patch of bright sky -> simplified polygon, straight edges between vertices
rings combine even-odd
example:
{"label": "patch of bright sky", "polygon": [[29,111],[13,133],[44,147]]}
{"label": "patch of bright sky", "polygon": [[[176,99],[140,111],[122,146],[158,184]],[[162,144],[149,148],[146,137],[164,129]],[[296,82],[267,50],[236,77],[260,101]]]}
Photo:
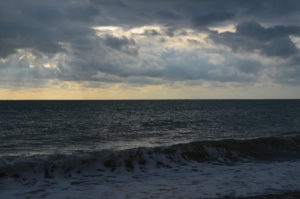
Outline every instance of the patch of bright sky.
{"label": "patch of bright sky", "polygon": [[95,30],[100,31],[102,32],[105,31],[115,31],[121,27],[115,26],[97,26],[92,28]]}
{"label": "patch of bright sky", "polygon": [[[172,37],[167,36],[164,32],[165,28],[158,25],[154,25],[150,26],[144,26],[136,27],[126,30],[121,27],[115,26],[103,26],[93,27],[94,30],[97,30],[97,36],[102,37],[109,34],[118,37],[126,36],[126,37],[135,39],[138,43],[138,44],[142,46],[146,46],[147,48],[151,47],[151,51],[159,50],[157,48],[165,47],[172,48],[182,48],[191,49],[191,47],[197,45],[197,46],[204,45],[207,34],[196,32],[191,29],[178,30],[174,32],[174,36]],[[147,31],[156,31],[159,35],[154,36],[146,35]],[[184,35],[180,33],[184,31]]]}
{"label": "patch of bright sky", "polygon": [[220,27],[211,27],[208,29],[215,31],[219,32],[217,33],[230,32],[236,32],[236,26],[233,24],[231,24],[226,26]]}
{"label": "patch of bright sky", "polygon": [[20,62],[24,61],[28,61],[29,63],[29,67],[32,68],[37,67],[54,68],[58,68],[57,66],[59,62],[61,62],[67,56],[59,52],[52,57],[47,56],[40,53],[39,54],[35,54],[29,49],[18,49],[17,51],[17,55],[18,59]]}
{"label": "patch of bright sky", "polygon": [[161,27],[157,25],[158,26],[152,25],[154,26],[146,26],[136,27],[129,30],[129,32],[133,33],[134,34],[143,34],[148,30],[153,30],[159,32],[161,32]]}
{"label": "patch of bright sky", "polygon": [[292,36],[290,36],[290,38],[292,41],[297,47],[298,48],[300,48],[300,37]]}

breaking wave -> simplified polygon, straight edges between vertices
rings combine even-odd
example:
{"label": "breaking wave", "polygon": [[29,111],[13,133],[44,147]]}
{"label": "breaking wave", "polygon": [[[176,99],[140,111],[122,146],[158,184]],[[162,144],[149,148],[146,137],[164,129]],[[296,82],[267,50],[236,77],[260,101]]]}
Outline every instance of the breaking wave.
{"label": "breaking wave", "polygon": [[45,177],[46,178],[51,178],[57,175],[63,175],[67,176],[76,175],[80,175],[84,173],[111,171],[109,172],[124,171],[144,171],[150,168],[170,168],[195,163],[224,164],[236,164],[246,162],[267,162],[290,161],[300,159],[300,136],[294,137],[272,137],[243,140],[239,140],[229,139],[213,141],[199,141],[181,144],[148,148],[136,148],[117,151],[103,150],[105,151],[91,151],[87,152],[79,151],[75,151],[70,154],[60,154],[8,157],[0,157],[0,178],[11,177],[21,177],[26,174],[34,173]]}

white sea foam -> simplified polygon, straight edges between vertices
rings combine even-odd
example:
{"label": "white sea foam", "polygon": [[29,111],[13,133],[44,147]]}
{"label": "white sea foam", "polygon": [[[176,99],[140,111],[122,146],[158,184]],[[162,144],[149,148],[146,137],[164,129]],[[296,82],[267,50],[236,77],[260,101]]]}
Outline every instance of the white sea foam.
{"label": "white sea foam", "polygon": [[249,140],[226,140],[195,142],[162,147],[129,149],[117,151],[111,150],[82,152],[76,151],[70,154],[59,154],[7,157],[0,157],[0,198],[8,199],[23,198],[70,198],[74,199],[78,198],[103,198],[107,199],[124,198],[131,198],[135,199],[146,198],[220,198],[224,196],[245,196],[279,192],[300,190],[300,178],[299,137],[292,137],[288,138],[264,138]]}
{"label": "white sea foam", "polygon": [[300,190],[300,161],[287,161],[289,162],[257,163],[243,163],[235,165],[221,165],[191,162],[187,165],[177,165],[171,168],[161,168],[153,167],[145,171],[136,170],[132,172],[127,171],[125,168],[114,171],[109,170],[101,171],[97,171],[91,169],[79,174],[74,171],[68,176],[59,175],[54,178],[45,178],[40,175],[32,173],[22,177],[10,178],[2,178],[0,181],[0,198],[10,199],[23,198],[66,198],[79,199],[86,198],[95,199],[101,198],[105,199],[128,198],[138,199],[143,198],[217,198],[224,196],[243,196],[256,195],[268,193],[274,193],[291,190]]}

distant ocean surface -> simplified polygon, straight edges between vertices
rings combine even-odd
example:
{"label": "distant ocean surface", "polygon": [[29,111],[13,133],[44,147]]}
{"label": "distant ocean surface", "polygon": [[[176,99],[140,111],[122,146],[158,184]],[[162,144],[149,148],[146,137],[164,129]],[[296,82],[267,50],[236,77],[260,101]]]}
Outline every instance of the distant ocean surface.
{"label": "distant ocean surface", "polygon": [[127,100],[113,101],[0,101],[0,198],[115,198],[221,198],[227,196],[248,196],[291,191],[300,191],[300,100]]}

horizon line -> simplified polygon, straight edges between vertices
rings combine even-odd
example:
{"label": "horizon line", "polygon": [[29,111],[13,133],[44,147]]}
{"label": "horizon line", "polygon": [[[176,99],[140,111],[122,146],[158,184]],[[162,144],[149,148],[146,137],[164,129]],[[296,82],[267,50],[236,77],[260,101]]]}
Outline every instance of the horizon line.
{"label": "horizon line", "polygon": [[177,98],[179,99],[173,98],[166,98],[150,99],[146,99],[140,98],[142,99],[0,99],[0,101],[156,101],[163,100],[167,101],[176,100],[300,100],[300,98],[206,98],[208,99],[204,98]]}

